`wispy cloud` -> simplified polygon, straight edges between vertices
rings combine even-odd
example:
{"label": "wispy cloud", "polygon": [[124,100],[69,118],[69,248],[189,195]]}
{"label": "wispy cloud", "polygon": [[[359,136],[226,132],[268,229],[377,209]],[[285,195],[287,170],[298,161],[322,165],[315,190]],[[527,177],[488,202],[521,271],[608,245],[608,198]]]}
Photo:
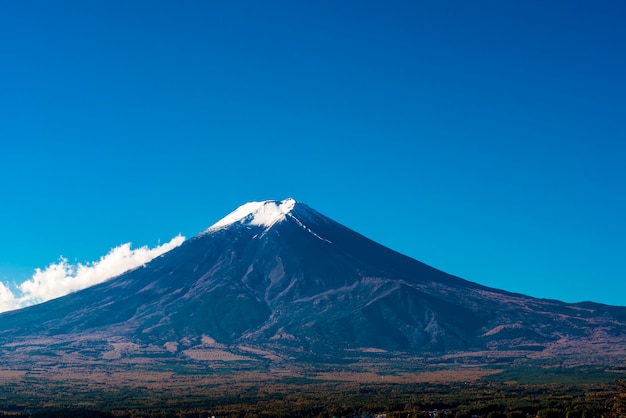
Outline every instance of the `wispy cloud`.
{"label": "wispy cloud", "polygon": [[145,264],[154,258],[182,244],[186,237],[179,235],[168,242],[153,248],[145,246],[135,249],[131,249],[131,243],[126,243],[114,248],[107,254],[101,257],[99,261],[91,262],[85,264],[79,263],[73,264],[63,257],[56,263],[51,264],[44,269],[36,269],[32,277],[18,286],[11,286],[0,282],[0,312],[16,309],[47,301],[91,286],[100,283],[117,276],[127,271]]}

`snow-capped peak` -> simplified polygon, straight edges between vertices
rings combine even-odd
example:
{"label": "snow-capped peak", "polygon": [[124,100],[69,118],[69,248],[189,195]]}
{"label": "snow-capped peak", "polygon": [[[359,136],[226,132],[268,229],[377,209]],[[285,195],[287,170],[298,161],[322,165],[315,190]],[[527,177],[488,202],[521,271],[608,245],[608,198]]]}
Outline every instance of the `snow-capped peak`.
{"label": "snow-capped peak", "polygon": [[207,229],[208,232],[224,228],[237,223],[249,225],[262,226],[269,228],[276,223],[285,219],[287,214],[294,208],[296,201],[291,198],[280,201],[270,200],[258,202],[250,202],[243,205],[238,208]]}

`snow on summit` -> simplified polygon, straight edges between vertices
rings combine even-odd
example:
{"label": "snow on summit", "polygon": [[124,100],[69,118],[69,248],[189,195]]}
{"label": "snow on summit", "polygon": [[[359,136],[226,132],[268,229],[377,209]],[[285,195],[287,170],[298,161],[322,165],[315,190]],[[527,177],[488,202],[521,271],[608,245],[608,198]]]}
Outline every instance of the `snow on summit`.
{"label": "snow on summit", "polygon": [[284,220],[287,214],[294,208],[296,201],[291,198],[280,201],[269,200],[258,202],[250,202],[241,206],[211,226],[207,231],[212,231],[224,228],[236,223],[259,226],[270,227],[276,223]]}

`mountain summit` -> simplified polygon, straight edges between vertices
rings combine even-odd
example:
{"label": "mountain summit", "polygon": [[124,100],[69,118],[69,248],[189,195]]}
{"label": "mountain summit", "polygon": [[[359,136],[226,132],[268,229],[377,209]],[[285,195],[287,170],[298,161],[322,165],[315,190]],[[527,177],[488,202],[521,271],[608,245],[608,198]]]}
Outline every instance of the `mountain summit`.
{"label": "mountain summit", "polygon": [[339,358],[360,353],[406,353],[424,355],[439,355],[446,353],[506,352],[513,356],[553,356],[559,353],[600,356],[604,347],[624,346],[626,331],[626,308],[589,303],[572,304],[534,298],[486,287],[445,273],[383,246],[335,222],[302,203],[287,199],[280,201],[251,202],[243,205],[195,237],[141,267],[96,286],[43,304],[0,315],[0,354],[10,355],[16,341],[32,341],[43,338],[63,341],[75,350],[77,341],[98,341],[105,350],[123,343],[156,355],[196,358],[197,350],[220,349],[241,357],[292,358],[311,354]]}
{"label": "mountain summit", "polygon": [[251,202],[244,204],[210,227],[207,231],[208,232],[227,227],[237,223],[245,225],[263,226],[268,228],[277,222],[283,221],[296,206],[296,201],[291,198],[281,201],[273,201],[271,200],[259,202]]}

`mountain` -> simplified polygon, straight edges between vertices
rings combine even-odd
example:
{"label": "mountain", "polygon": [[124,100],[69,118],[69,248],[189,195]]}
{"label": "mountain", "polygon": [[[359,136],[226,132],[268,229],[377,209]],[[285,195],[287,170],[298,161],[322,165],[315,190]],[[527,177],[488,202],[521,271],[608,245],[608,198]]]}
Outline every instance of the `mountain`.
{"label": "mountain", "polygon": [[538,299],[483,286],[445,273],[385,247],[333,221],[304,204],[292,199],[247,203],[195,237],[144,266],[87,289],[45,303],[0,315],[0,356],[17,361],[49,360],[51,354],[70,363],[85,359],[109,360],[131,355],[196,361],[222,359],[263,359],[267,361],[306,358],[312,355],[333,359],[361,355],[466,356],[510,356],[522,358],[567,358],[573,361],[600,362],[622,357],[626,340],[626,308],[590,303],[569,304],[553,300]]}

